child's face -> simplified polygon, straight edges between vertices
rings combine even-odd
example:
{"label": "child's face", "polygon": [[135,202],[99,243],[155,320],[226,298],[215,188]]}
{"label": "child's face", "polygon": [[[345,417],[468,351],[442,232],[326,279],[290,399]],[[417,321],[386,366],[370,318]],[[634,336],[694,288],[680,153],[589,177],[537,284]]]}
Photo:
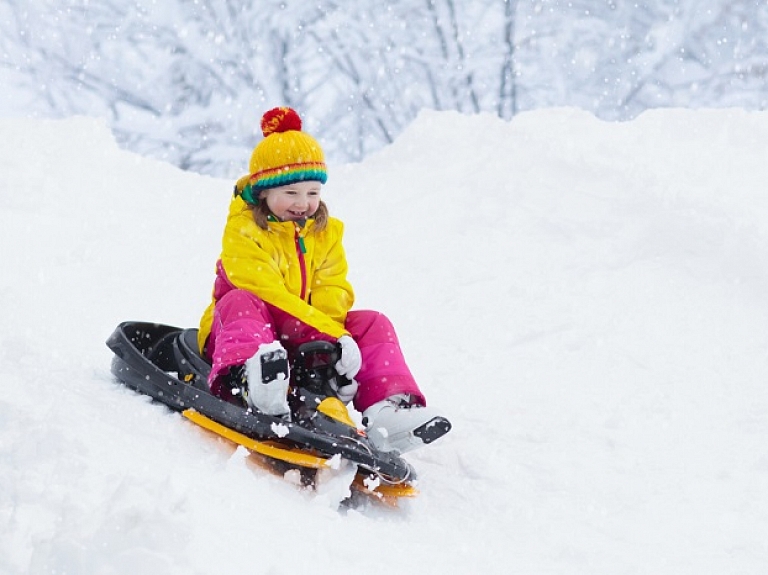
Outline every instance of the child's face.
{"label": "child's face", "polygon": [[305,219],[314,215],[319,206],[320,199],[321,183],[316,181],[305,181],[273,188],[261,192],[260,199],[266,203],[272,213],[281,221],[295,221]]}

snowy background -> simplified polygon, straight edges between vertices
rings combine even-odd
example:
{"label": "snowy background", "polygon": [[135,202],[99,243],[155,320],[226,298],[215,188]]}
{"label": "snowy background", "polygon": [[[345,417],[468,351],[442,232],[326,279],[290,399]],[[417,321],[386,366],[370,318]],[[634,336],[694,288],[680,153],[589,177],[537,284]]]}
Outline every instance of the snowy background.
{"label": "snowy background", "polygon": [[178,416],[113,382],[105,340],[119,322],[130,318],[194,327],[209,297],[232,181],[197,175],[119,149],[103,120],[0,120],[0,379],[0,572],[4,575],[61,573],[104,574],[315,573],[573,574],[764,574],[768,568],[768,194],[768,114],[735,110],[646,112],[630,123],[607,123],[572,108],[522,113],[508,123],[491,116],[426,111],[392,144],[358,164],[332,165],[324,195],[334,213],[347,223],[346,242],[359,307],[379,308],[393,318],[413,370],[432,403],[454,421],[452,434],[408,458],[419,470],[421,495],[395,511],[372,506],[339,512],[334,495],[305,493],[249,465],[246,457]]}
{"label": "snowy background", "polygon": [[648,109],[664,107],[736,107],[752,110],[768,110],[768,2],[761,0],[391,0],[385,2],[353,0],[162,0],[0,0],[0,116],[21,114],[41,118],[60,118],[80,114],[105,118],[121,146],[195,172],[230,178],[241,175],[242,159],[261,136],[257,126],[263,110],[287,104],[299,111],[334,163],[357,161],[393,142],[423,109],[493,114],[507,120],[522,111],[565,106],[588,110],[603,119],[628,120]]}

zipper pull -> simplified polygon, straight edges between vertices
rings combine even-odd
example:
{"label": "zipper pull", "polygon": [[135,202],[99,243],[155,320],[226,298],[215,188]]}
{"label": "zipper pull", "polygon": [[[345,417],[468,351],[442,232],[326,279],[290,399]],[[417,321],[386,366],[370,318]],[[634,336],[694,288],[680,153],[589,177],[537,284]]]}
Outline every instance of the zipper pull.
{"label": "zipper pull", "polygon": [[304,239],[305,238],[301,235],[299,226],[297,224],[296,229],[296,240],[300,250],[302,254],[306,254],[307,253],[305,244]]}

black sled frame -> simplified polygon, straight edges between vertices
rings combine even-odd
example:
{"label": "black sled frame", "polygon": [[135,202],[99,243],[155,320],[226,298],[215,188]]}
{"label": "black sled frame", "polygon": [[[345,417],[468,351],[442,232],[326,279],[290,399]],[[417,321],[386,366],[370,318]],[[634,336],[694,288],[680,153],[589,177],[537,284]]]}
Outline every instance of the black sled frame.
{"label": "black sled frame", "polygon": [[388,483],[401,483],[415,479],[414,469],[398,455],[379,451],[357,430],[312,408],[324,394],[328,379],[334,371],[326,366],[317,369],[307,368],[306,357],[328,350],[317,347],[324,342],[311,342],[308,348],[300,348],[294,363],[294,373],[300,374],[301,384],[309,387],[294,387],[291,400],[294,418],[292,422],[255,412],[212,395],[206,383],[211,367],[197,350],[197,329],[186,329],[155,323],[128,321],[118,325],[106,342],[114,354],[111,371],[121,383],[179,412],[191,409],[224,426],[256,440],[271,440],[293,447],[310,450],[329,457],[337,455],[376,475]]}

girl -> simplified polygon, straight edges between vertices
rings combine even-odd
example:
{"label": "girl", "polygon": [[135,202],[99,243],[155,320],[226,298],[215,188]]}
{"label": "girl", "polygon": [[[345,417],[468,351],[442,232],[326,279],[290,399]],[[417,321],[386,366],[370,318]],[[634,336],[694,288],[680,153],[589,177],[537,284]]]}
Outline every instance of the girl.
{"label": "girl", "polygon": [[450,429],[450,424],[430,409],[405,362],[393,326],[384,315],[371,311],[350,311],[354,301],[353,289],[347,280],[347,264],[342,243],[343,223],[329,216],[327,206],[320,198],[322,185],[328,180],[323,151],[314,138],[301,131],[301,119],[291,108],[275,108],[265,113],[260,124],[265,138],[255,147],[250,160],[250,174],[237,181],[223,236],[223,249],[216,267],[213,300],[202,317],[197,343],[213,364],[208,383],[213,394],[234,402],[240,393],[251,408],[275,416],[288,417],[287,392],[290,379],[288,358],[300,344],[313,339],[339,343],[342,353],[335,369],[352,382],[336,390],[342,402],[354,401],[355,408],[362,413],[369,438],[380,450],[406,452],[438,438]]}

